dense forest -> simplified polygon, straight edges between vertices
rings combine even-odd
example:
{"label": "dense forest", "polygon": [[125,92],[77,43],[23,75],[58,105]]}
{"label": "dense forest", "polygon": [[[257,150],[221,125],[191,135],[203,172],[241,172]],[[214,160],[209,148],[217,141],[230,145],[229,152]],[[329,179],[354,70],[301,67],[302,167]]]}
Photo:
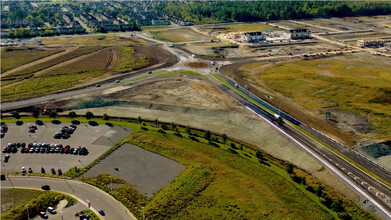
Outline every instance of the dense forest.
{"label": "dense forest", "polygon": [[226,22],[266,21],[273,20],[316,18],[343,17],[356,16],[361,16],[382,15],[391,14],[391,2],[362,2],[332,1],[231,1],[213,2],[193,2],[179,3],[177,2],[163,3],[157,6],[156,10],[166,13],[170,15],[182,18],[195,24],[200,24]]}

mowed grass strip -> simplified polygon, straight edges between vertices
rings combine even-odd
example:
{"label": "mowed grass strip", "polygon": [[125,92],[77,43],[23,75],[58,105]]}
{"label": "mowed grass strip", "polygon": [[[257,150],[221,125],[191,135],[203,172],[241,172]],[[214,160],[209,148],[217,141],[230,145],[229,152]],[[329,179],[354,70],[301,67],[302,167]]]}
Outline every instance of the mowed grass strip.
{"label": "mowed grass strip", "polygon": [[81,47],[71,52],[64,55],[48,61],[41,63],[30,68],[24,69],[16,72],[5,77],[2,77],[1,80],[2,85],[4,86],[20,81],[27,79],[29,79],[32,75],[34,73],[50,67],[61,63],[66,61],[86,54],[91,53],[103,48],[103,47],[98,46],[96,47]]}
{"label": "mowed grass strip", "polygon": [[9,70],[37,60],[45,57],[64,51],[62,50],[50,50],[34,49],[20,48],[16,49],[10,48],[2,48],[1,51],[1,71],[2,73]]}
{"label": "mowed grass strip", "polygon": [[151,31],[150,33],[154,35],[157,39],[165,41],[173,42],[177,42],[198,41],[207,40],[210,38],[207,36],[199,33],[189,28],[181,28],[177,29],[174,29],[158,31]]}
{"label": "mowed grass strip", "polygon": [[95,78],[101,77],[105,72],[105,67],[110,57],[110,53],[109,49],[104,49],[91,56],[65,66],[56,69],[51,72],[43,74],[37,77],[31,78],[20,83],[1,89],[2,97],[3,101],[11,100],[11,99],[27,97],[50,93],[51,92],[71,88],[77,85]]}
{"label": "mowed grass strip", "polygon": [[[221,146],[217,148],[208,144],[201,138],[197,137],[199,142],[193,141],[187,138],[181,138],[171,135],[166,135],[151,131],[144,131],[132,135],[128,141],[147,150],[160,154],[187,166],[175,180],[157,194],[144,210],[148,218],[157,216],[172,219],[207,219],[211,218],[228,219],[257,219],[261,218],[274,219],[333,219],[336,215],[325,208],[318,202],[314,201],[304,192],[296,187],[292,181],[265,167],[260,165],[253,154],[242,152],[252,159],[246,159],[239,151]],[[280,172],[285,172],[280,167]]]}
{"label": "mowed grass strip", "polygon": [[376,131],[374,138],[390,138],[391,126],[391,64],[382,61],[370,56],[364,57],[361,55],[353,55],[351,56],[337,57],[313,60],[296,61],[268,66],[262,63],[256,64],[245,64],[240,69],[243,75],[265,83],[275,90],[292,99],[307,109],[314,111],[323,111],[327,108],[334,110],[353,113],[365,117]]}

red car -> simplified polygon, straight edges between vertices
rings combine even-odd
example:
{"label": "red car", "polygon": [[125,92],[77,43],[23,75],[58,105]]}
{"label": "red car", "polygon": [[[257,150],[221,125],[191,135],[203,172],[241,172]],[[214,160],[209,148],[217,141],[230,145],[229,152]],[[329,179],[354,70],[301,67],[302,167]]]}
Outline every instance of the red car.
{"label": "red car", "polygon": [[62,175],[62,170],[60,169],[58,169],[57,173],[59,174],[57,175]]}

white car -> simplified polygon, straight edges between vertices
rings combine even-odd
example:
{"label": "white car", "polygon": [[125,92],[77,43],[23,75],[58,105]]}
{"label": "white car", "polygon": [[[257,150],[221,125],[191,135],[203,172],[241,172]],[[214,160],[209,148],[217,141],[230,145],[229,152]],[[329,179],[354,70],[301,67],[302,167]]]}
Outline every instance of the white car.
{"label": "white car", "polygon": [[22,167],[21,171],[22,169],[22,173],[26,173],[26,168],[24,167]]}
{"label": "white car", "polygon": [[55,214],[57,213],[55,209],[52,207],[48,207],[48,212],[54,215]]}
{"label": "white car", "polygon": [[115,83],[120,83],[120,80],[115,80]]}

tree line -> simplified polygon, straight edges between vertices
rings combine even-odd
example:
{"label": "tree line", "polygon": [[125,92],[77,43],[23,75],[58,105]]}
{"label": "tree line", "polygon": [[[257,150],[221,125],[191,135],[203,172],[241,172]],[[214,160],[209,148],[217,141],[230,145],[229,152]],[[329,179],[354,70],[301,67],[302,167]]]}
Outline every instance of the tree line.
{"label": "tree line", "polygon": [[391,14],[391,2],[351,2],[343,1],[339,2],[335,1],[252,1],[248,2],[238,1],[217,1],[215,2],[178,2],[162,3],[156,6],[157,11],[166,13],[170,15],[182,18],[195,24],[217,23],[226,22],[238,22],[261,21],[278,20],[297,19],[320,18],[340,17],[361,16],[384,15]]}

